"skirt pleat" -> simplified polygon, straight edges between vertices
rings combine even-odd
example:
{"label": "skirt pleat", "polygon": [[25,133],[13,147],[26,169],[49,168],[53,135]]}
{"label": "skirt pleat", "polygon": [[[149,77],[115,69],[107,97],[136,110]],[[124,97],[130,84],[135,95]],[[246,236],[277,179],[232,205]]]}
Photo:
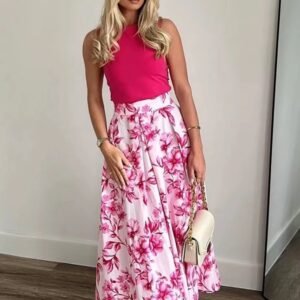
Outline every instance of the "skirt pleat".
{"label": "skirt pleat", "polygon": [[[140,100],[132,103],[115,103],[114,112],[109,124],[108,133],[111,143],[121,150],[132,165],[131,167],[124,166],[128,181],[128,186],[120,187],[109,174],[105,159],[103,165],[101,175],[101,190],[98,259],[96,267],[96,279],[95,300],[123,300],[127,299],[138,300],[199,300],[199,291],[213,293],[220,289],[220,276],[215,256],[213,242],[202,265],[196,266],[181,261],[182,245],[188,225],[192,195],[187,172],[187,160],[190,149],[190,142],[182,116],[180,108],[171,97],[169,91],[151,99]],[[202,200],[201,190],[197,187],[196,192],[197,202],[196,207],[201,210]]]}

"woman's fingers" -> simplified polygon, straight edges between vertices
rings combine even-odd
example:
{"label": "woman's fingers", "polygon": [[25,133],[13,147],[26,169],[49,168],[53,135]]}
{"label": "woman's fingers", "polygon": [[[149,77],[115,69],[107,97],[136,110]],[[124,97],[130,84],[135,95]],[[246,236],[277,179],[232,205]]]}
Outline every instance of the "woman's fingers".
{"label": "woman's fingers", "polygon": [[108,169],[109,169],[109,173],[112,177],[115,182],[120,186],[121,186],[121,182],[117,173],[117,169],[112,166],[109,166]]}
{"label": "woman's fingers", "polygon": [[124,163],[125,165],[125,166],[132,167],[131,163],[130,162],[126,157],[122,151],[121,152],[121,160],[119,164],[119,169],[122,176],[127,186],[128,182],[128,180],[127,175],[124,168]]}
{"label": "woman's fingers", "polygon": [[199,183],[203,180],[203,176],[202,172],[196,169],[194,170],[195,176],[194,174],[196,181],[197,179],[198,184]]}
{"label": "woman's fingers", "polygon": [[128,180],[127,175],[124,169],[124,166],[120,171],[122,177],[125,182],[126,185],[128,185]]}
{"label": "woman's fingers", "polygon": [[131,163],[130,162],[122,152],[122,160],[125,164],[126,165],[130,167],[132,167]]}
{"label": "woman's fingers", "polygon": [[120,159],[120,161],[112,167],[114,174],[115,181],[118,183],[119,187],[122,187],[128,184],[128,179],[125,171],[124,166],[122,162],[122,159]]}
{"label": "woman's fingers", "polygon": [[121,170],[117,167],[115,170],[115,173],[118,179],[119,186],[122,187],[124,186],[124,178],[123,178]]}
{"label": "woman's fingers", "polygon": [[190,183],[192,183],[194,178],[194,168],[191,166],[189,166],[188,169],[188,175]]}
{"label": "woman's fingers", "polygon": [[195,176],[198,183],[204,182],[205,180],[205,175],[204,171],[196,170],[195,171]]}
{"label": "woman's fingers", "polygon": [[126,185],[128,185],[128,180],[126,172],[124,168],[125,166],[132,167],[131,163],[129,161],[121,150],[117,148],[114,148],[111,157],[108,153],[107,158],[107,163],[109,167],[109,172],[112,176],[114,180],[119,186],[120,188]]}
{"label": "woman's fingers", "polygon": [[122,167],[120,169],[121,174],[124,179],[124,180],[127,186],[128,184],[128,180],[127,175],[125,171],[123,163],[126,165],[124,166],[132,167],[131,163],[130,162],[126,157],[122,151],[121,156],[121,165]]}
{"label": "woman's fingers", "polygon": [[197,180],[198,183],[203,182],[204,182],[205,178],[205,176],[204,172],[203,172],[199,170],[198,170],[191,165],[188,168],[188,174],[190,182],[191,183],[194,181],[192,180]]}
{"label": "woman's fingers", "polygon": [[111,173],[113,178],[116,183],[120,186],[121,184],[119,180],[118,175],[116,173],[115,168],[114,170],[113,168]]}

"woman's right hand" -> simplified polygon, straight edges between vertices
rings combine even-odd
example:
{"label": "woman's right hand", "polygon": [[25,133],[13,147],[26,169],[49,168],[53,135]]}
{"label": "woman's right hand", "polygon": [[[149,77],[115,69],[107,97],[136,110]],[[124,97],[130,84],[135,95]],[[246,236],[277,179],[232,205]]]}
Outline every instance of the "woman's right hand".
{"label": "woman's right hand", "polygon": [[128,185],[128,179],[126,173],[124,169],[124,164],[127,166],[132,167],[132,166],[129,161],[121,150],[112,144],[107,140],[100,146],[100,149],[106,161],[108,170],[112,176],[115,181],[116,181],[120,188],[125,186],[124,185]]}

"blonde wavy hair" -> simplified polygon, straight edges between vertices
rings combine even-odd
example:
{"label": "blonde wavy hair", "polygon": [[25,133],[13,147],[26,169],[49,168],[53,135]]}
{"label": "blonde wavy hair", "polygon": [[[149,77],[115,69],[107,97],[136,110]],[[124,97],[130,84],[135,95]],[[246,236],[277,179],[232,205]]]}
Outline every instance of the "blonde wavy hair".
{"label": "blonde wavy hair", "polygon": [[[93,44],[92,57],[93,63],[97,63],[99,67],[101,67],[114,58],[114,54],[121,49],[117,41],[117,37],[121,34],[126,24],[126,20],[119,8],[119,0],[105,0],[99,25],[96,28],[96,38],[93,39]],[[164,56],[168,53],[170,44],[170,36],[165,32],[161,30],[157,23],[159,19],[158,11],[159,7],[159,0],[145,0],[145,1],[139,12],[138,23],[138,30],[137,34],[139,34],[144,43],[150,47],[156,50],[156,59],[162,55]]]}

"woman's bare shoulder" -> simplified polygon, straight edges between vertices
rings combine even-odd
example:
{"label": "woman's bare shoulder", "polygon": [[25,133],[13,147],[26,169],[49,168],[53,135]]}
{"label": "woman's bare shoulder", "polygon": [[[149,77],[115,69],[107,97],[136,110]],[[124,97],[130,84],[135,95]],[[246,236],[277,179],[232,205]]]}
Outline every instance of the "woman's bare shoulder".
{"label": "woman's bare shoulder", "polygon": [[101,29],[99,25],[98,27],[91,30],[86,33],[85,32],[84,39],[85,40],[91,40],[97,37],[98,36]]}
{"label": "woman's bare shoulder", "polygon": [[91,30],[84,34],[84,36],[82,46],[83,55],[85,60],[88,61],[89,57],[90,59],[90,54],[93,48],[94,39],[96,39],[98,34],[99,34],[100,27],[98,27]]}
{"label": "woman's bare shoulder", "polygon": [[179,33],[176,25],[174,21],[169,18],[161,17],[160,15],[158,23],[161,28],[172,36],[175,35],[175,36]]}

